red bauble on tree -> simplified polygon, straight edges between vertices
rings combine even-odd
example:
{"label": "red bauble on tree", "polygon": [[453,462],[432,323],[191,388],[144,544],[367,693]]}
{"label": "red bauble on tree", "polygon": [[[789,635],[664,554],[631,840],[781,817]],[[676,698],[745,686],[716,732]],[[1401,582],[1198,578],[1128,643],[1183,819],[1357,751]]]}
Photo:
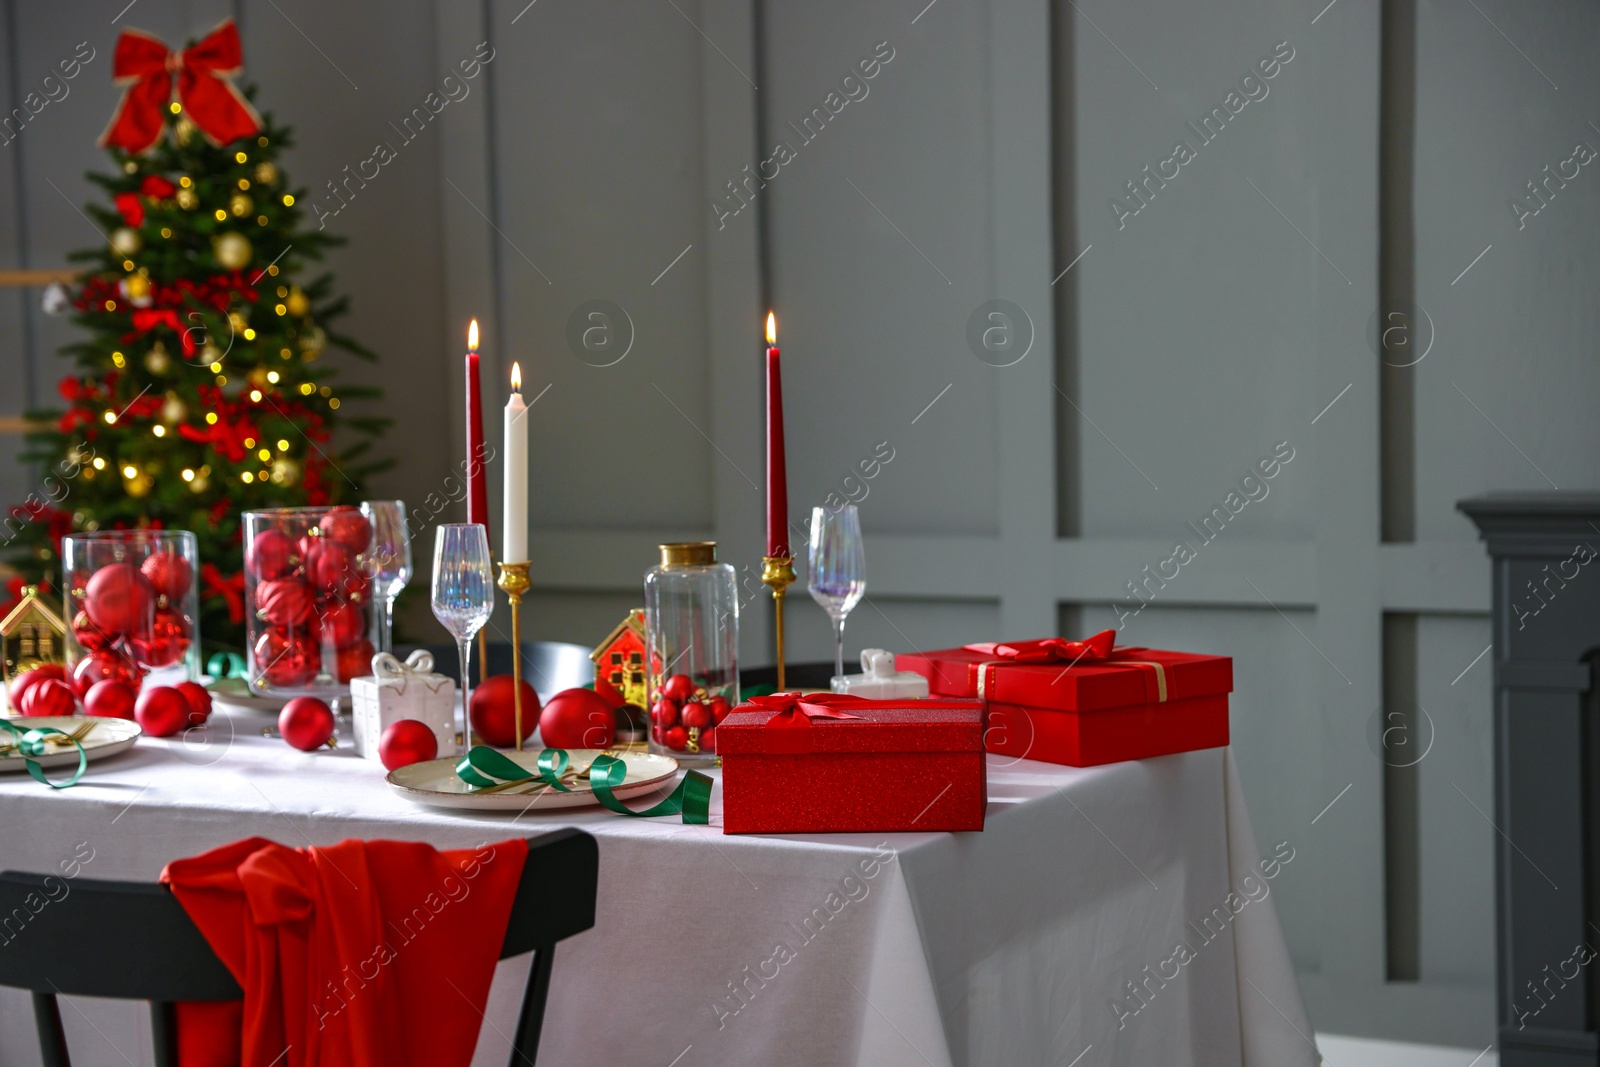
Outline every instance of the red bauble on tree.
{"label": "red bauble on tree", "polygon": [[545,706],[539,716],[540,737],[545,746],[566,749],[601,749],[610,747],[616,736],[616,709],[604,698],[591,689],[573,688],[555,694]]}
{"label": "red bauble on tree", "polygon": [[153,686],[140,693],[134,706],[134,718],[146,733],[158,737],[172,736],[187,726],[189,714],[189,703],[177,689],[167,686]]}
{"label": "red bauble on tree", "polygon": [[320,647],[307,632],[270,629],[261,634],[254,649],[255,662],[263,678],[270,685],[291,688],[305,685],[314,680],[321,668]]}
{"label": "red bauble on tree", "polygon": [[131,563],[113,563],[100,568],[90,577],[84,592],[84,606],[91,622],[107,634],[118,634],[143,629],[147,624],[155,603],[155,592],[148,578]]}
{"label": "red bauble on tree", "polygon": [[115,649],[108,648],[91,653],[79,662],[74,671],[72,682],[73,687],[80,696],[84,696],[95,683],[109,679],[124,682],[136,691],[141,687],[144,672],[128,657]]}
{"label": "red bauble on tree", "polygon": [[71,688],[63,681],[50,678],[41,681],[28,688],[23,694],[18,709],[21,715],[30,717],[41,716],[69,716],[75,713],[77,704],[76,698]]}
{"label": "red bauble on tree", "polygon": [[187,653],[190,643],[190,629],[182,615],[170,608],[158,608],[154,615],[148,636],[130,638],[129,643],[138,662],[146,667],[157,668],[179,664]]}
{"label": "red bauble on tree", "polygon": [[431,728],[416,719],[400,719],[386,727],[380,739],[378,749],[380,760],[387,770],[392,771],[413,763],[436,759],[438,751],[437,738]]}
{"label": "red bauble on tree", "polygon": [[335,730],[335,720],[329,706],[321,700],[311,697],[299,697],[288,702],[280,713],[278,723],[279,732],[286,742],[298,749],[309,751],[325,744],[332,738]]}
{"label": "red bauble on tree", "polygon": [[[496,747],[510,747],[516,743],[515,715],[513,679],[511,675],[496,675],[488,678],[472,691],[469,707],[471,726],[486,744]],[[522,701],[522,741],[531,736],[539,722],[540,706],[537,694],[529,682],[523,681],[521,685]]]}
{"label": "red bauble on tree", "polygon": [[352,678],[368,676],[373,673],[371,662],[375,651],[370,641],[363,637],[344,647],[337,649],[336,656],[335,674],[339,682],[348,683]]}
{"label": "red bauble on tree", "polygon": [[137,695],[134,689],[123,682],[109,679],[97,683],[90,688],[84,699],[85,710],[91,716],[133,719]]}
{"label": "red bauble on tree", "polygon": [[371,523],[356,507],[335,507],[319,523],[319,532],[325,540],[338,543],[354,554],[364,552],[371,543],[373,533]]}
{"label": "red bauble on tree", "polygon": [[291,573],[296,565],[296,552],[294,543],[288,535],[276,529],[266,529],[258,533],[252,541],[246,555],[246,565],[258,580],[267,581],[281,578]]}
{"label": "red bauble on tree", "polygon": [[256,601],[258,613],[275,627],[286,630],[305,626],[312,619],[315,609],[315,599],[311,590],[305,583],[296,579],[286,578],[261,583],[256,589]]}
{"label": "red bauble on tree", "polygon": [[169,603],[176,603],[187,593],[193,582],[193,569],[188,560],[178,553],[164,550],[152,554],[143,561],[140,569],[158,595],[166,597]]}

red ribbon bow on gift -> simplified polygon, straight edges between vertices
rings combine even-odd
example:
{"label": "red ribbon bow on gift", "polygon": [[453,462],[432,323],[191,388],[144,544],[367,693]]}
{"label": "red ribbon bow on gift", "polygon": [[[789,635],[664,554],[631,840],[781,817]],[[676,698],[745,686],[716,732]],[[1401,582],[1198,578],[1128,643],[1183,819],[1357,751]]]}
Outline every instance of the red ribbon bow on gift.
{"label": "red ribbon bow on gift", "polygon": [[201,566],[201,577],[207,595],[220,597],[225,603],[231,620],[236,625],[244,620],[244,576],[242,572],[225,577],[215,564],[208,562]]}
{"label": "red ribbon bow on gift", "polygon": [[242,48],[236,26],[230,18],[190,48],[173,54],[161,40],[140,30],[125,30],[119,37],[113,57],[114,83],[128,87],[99,143],[104,147],[118,147],[135,154],[145,152],[157,142],[167,122],[167,106],[173,94],[173,75],[177,74],[177,96],[185,113],[209,140],[218,146],[258,133],[260,117],[229,80],[242,69]]}
{"label": "red ribbon bow on gift", "polygon": [[861,717],[837,710],[835,706],[867,703],[863,698],[847,694],[780,692],[752,697],[748,703],[777,713],[766,722],[766,727],[803,727],[811,725],[811,719],[857,720]]}
{"label": "red ribbon bow on gift", "polygon": [[1103,660],[1111,658],[1116,631],[1107,629],[1083,641],[1075,641],[1059,638],[1001,644],[982,644],[966,645],[967,649],[1021,664],[1040,664],[1065,661],[1074,662],[1081,660]]}

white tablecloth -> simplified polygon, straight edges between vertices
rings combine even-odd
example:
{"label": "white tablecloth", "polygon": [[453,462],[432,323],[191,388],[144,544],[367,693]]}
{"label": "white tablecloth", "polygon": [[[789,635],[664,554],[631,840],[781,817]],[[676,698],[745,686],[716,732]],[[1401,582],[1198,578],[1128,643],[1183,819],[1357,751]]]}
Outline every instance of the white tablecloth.
{"label": "white tablecloth", "polygon": [[[630,820],[596,809],[536,816],[462,814],[423,808],[388,791],[380,766],[337,751],[302,754],[258,733],[263,717],[215,715],[206,749],[146,738],[124,756],[93,765],[82,785],[55,793],[17,774],[0,779],[0,867],[51,872],[84,841],[94,852],[84,877],[155,879],[165,862],[254,834],[299,847],[350,838],[404,838],[451,848],[578,824],[600,839],[598,925],[558,948],[540,1064],[675,1067],[702,1065],[1119,1065],[1292,1067],[1316,1062],[1306,1018],[1270,894],[1299,876],[1287,847],[1262,867],[1230,753],[1213,750],[1085,770],[990,756],[988,825],[983,833],[724,837],[715,795],[712,827],[686,826],[674,819]],[[151,1064],[145,1006],[79,998],[63,1011],[75,1065]],[[506,1064],[527,958],[501,963],[474,1064]],[[39,1063],[27,995],[0,990],[0,1065]],[[29,950],[23,937],[0,951]]]}

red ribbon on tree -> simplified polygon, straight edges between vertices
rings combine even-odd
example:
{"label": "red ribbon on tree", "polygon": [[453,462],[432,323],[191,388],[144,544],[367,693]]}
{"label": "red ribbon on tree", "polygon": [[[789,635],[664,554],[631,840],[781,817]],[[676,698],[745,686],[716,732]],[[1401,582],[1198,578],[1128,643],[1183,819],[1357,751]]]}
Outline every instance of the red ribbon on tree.
{"label": "red ribbon on tree", "polygon": [[104,147],[118,147],[135,154],[147,151],[158,141],[166,125],[173,88],[173,74],[177,75],[176,93],[185,113],[209,140],[219,146],[258,133],[261,118],[229,80],[242,69],[242,47],[236,26],[230,18],[190,48],[173,54],[161,40],[143,31],[125,30],[118,39],[113,58],[114,82],[127,88],[99,144]]}
{"label": "red ribbon on tree", "polygon": [[964,647],[970,650],[1018,664],[1041,664],[1057,662],[1076,662],[1080,660],[1105,660],[1111,658],[1116,631],[1107,629],[1083,641],[1074,641],[1061,638],[1053,638],[1024,642],[971,644]]}
{"label": "red ribbon on tree", "polygon": [[167,327],[179,335],[183,356],[188,357],[194,354],[196,347],[191,330],[185,329],[176,309],[170,308],[139,308],[131,312],[131,323],[134,333],[141,334],[158,327]]}
{"label": "red ribbon on tree", "polygon": [[748,702],[758,707],[776,712],[764,725],[769,728],[802,727],[810,726],[813,719],[857,720],[862,717],[835,709],[839,707],[867,703],[863,698],[847,694],[780,692],[752,697]]}
{"label": "red ribbon on tree", "polygon": [[200,574],[207,595],[221,598],[225,603],[232,622],[238,624],[244,620],[244,576],[242,572],[229,576],[224,576],[214,563],[207,562],[202,565]]}

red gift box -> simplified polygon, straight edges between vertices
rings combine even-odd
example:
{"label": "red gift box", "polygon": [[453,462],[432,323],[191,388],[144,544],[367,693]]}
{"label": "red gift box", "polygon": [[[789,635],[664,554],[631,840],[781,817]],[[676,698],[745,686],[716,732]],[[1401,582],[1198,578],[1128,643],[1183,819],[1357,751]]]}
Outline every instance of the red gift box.
{"label": "red gift box", "polygon": [[975,700],[865,700],[842,695],[778,693],[742,704],[716,728],[721,767],[724,833],[898,832],[982,830],[987,797],[983,703]]}
{"label": "red gift box", "polygon": [[1232,658],[1135,647],[1113,648],[1114,631],[1105,631],[1084,642],[1050,640],[981,645],[897,656],[897,667],[927,676],[932,694],[986,699],[990,717],[985,745],[992,752],[1076,766],[1087,766],[1228,745],[1228,694],[1232,688]]}

